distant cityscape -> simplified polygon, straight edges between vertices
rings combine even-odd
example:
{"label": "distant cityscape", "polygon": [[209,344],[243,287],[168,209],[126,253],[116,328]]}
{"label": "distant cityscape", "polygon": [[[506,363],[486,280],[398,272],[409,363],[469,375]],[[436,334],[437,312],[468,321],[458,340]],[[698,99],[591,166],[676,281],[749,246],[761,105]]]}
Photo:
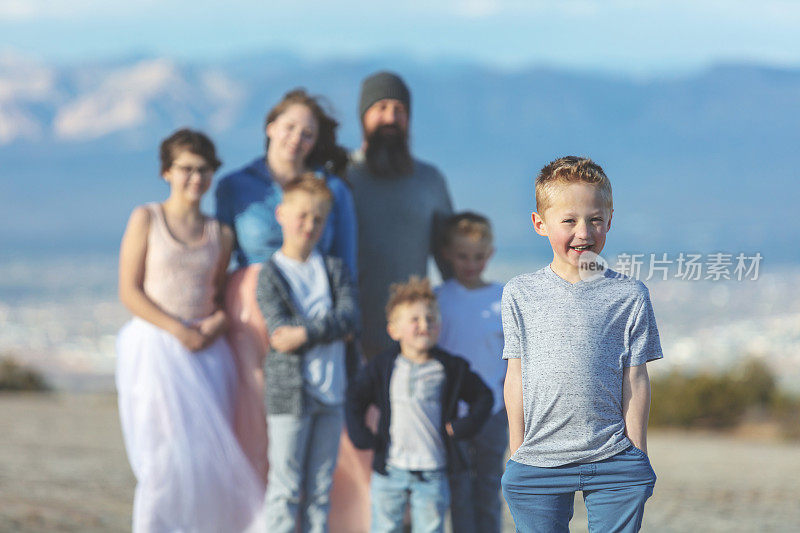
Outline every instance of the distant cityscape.
{"label": "distant cityscape", "polygon": [[[116,257],[111,254],[57,259],[19,259],[0,263],[0,355],[11,355],[40,369],[56,389],[113,391],[116,333],[130,316],[116,297]],[[783,267],[775,271],[763,266],[757,280],[714,280],[691,281],[672,278],[665,282],[656,276],[648,282],[660,330],[665,359],[649,366],[653,376],[675,369],[686,372],[715,371],[729,368],[747,357],[761,358],[774,371],[780,387],[793,392],[800,392],[800,267]],[[544,266],[545,261],[523,265],[503,259],[502,252],[490,269],[489,277],[504,282],[515,274]]]}

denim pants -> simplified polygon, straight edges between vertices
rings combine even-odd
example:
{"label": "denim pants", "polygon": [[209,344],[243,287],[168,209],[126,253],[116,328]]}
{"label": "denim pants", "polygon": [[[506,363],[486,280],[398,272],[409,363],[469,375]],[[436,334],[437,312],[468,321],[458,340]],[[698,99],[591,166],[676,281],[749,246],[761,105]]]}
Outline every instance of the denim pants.
{"label": "denim pants", "polygon": [[521,464],[509,459],[502,481],[503,494],[508,504],[518,532],[523,533],[569,533],[568,525],[573,513],[574,492],[582,491],[588,514],[589,532],[638,532],[641,527],[645,502],[652,495],[656,477],[646,454],[632,445],[615,456],[592,463],[577,463],[549,468],[537,467]]}
{"label": "denim pants", "polygon": [[271,533],[295,533],[298,521],[301,525],[300,532],[327,533],[327,526],[332,478],[338,454],[340,436],[343,428],[344,418],[342,405],[327,405],[306,394],[304,412],[302,416],[279,414],[267,416],[269,469],[266,502],[267,531]]}
{"label": "denim pants", "polygon": [[470,440],[458,441],[458,445],[469,463],[469,469],[450,475],[452,530],[457,533],[500,533],[502,528],[502,502],[500,492],[500,482],[504,467],[504,458],[508,443],[508,427],[506,410],[503,409],[491,416],[477,435]]}
{"label": "denim pants", "polygon": [[411,471],[387,466],[387,476],[373,471],[371,478],[371,533],[401,533],[403,529],[403,521],[407,504],[410,504],[412,533],[440,533],[444,531],[444,522],[450,499],[447,475],[444,470]]}

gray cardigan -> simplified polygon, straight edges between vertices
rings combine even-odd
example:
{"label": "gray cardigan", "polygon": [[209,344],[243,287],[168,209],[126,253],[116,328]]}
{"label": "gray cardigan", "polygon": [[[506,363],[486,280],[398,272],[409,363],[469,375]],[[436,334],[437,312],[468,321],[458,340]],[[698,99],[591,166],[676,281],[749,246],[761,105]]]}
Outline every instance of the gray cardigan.
{"label": "gray cardigan", "polygon": [[[282,326],[305,326],[309,339],[303,346],[291,353],[277,352],[271,346],[264,363],[265,383],[265,400],[268,414],[288,414],[301,415],[303,411],[303,355],[311,346],[356,336],[359,319],[356,290],[341,259],[333,256],[325,256],[324,260],[331,292],[332,310],[321,318],[309,319],[304,317],[293,296],[288,282],[272,258],[265,263],[260,273],[256,291],[258,304],[266,322],[269,333]],[[346,342],[345,362],[348,381],[358,370],[360,359],[354,339]]]}

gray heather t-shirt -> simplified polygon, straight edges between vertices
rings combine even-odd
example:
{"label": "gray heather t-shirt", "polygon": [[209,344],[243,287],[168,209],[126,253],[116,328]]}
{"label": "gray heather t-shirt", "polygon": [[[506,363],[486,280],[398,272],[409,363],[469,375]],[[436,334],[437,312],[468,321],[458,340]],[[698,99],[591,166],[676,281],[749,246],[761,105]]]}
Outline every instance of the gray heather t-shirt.
{"label": "gray heather t-shirt", "polygon": [[501,303],[505,345],[502,358],[521,358],[524,429],[523,443],[512,457],[514,461],[532,466],[551,467],[578,462],[582,463],[598,461],[619,453],[631,444],[626,436],[622,408],[623,367],[636,366],[662,357],[659,337],[647,287],[641,282],[607,269],[602,277],[572,284],[556,275],[548,265],[539,271],[515,277],[505,286]]}
{"label": "gray heather t-shirt", "polygon": [[423,363],[415,363],[398,354],[390,380],[390,401],[391,405],[390,440],[387,462],[391,466],[408,470],[437,470],[446,467],[446,459],[444,445],[441,434],[441,397],[445,379],[444,367],[438,360],[431,359]]}

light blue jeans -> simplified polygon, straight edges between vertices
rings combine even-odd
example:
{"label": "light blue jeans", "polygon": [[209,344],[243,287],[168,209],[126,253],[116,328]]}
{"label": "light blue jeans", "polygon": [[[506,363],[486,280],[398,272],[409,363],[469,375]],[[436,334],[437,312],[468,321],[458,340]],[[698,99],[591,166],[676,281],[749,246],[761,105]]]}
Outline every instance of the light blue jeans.
{"label": "light blue jeans", "polygon": [[450,475],[452,530],[457,533],[500,533],[502,529],[502,500],[500,492],[500,481],[503,474],[505,453],[508,446],[508,426],[506,410],[503,409],[491,416],[477,435],[469,440],[458,441],[458,445],[469,462],[469,469]]}
{"label": "light blue jeans", "polygon": [[267,530],[271,533],[295,533],[297,523],[301,525],[300,532],[324,533],[328,531],[329,494],[339,448],[339,442],[344,422],[343,405],[327,405],[306,394],[304,414],[300,417],[287,414],[267,415],[267,421],[269,442],[268,447],[269,468],[266,501]]}
{"label": "light blue jeans", "polygon": [[573,513],[574,493],[581,489],[587,509],[590,532],[604,533],[619,532],[632,533],[641,530],[645,501],[652,495],[656,477],[646,454],[632,445],[625,450],[609,458],[591,463],[576,463],[550,468],[534,467],[509,460],[502,481],[503,492],[519,533],[569,533],[568,525]]}
{"label": "light blue jeans", "polygon": [[403,529],[403,521],[407,504],[410,504],[412,533],[440,533],[444,531],[444,523],[450,498],[447,475],[444,470],[410,471],[386,466],[388,476],[373,472],[371,478],[371,533],[401,533]]}

